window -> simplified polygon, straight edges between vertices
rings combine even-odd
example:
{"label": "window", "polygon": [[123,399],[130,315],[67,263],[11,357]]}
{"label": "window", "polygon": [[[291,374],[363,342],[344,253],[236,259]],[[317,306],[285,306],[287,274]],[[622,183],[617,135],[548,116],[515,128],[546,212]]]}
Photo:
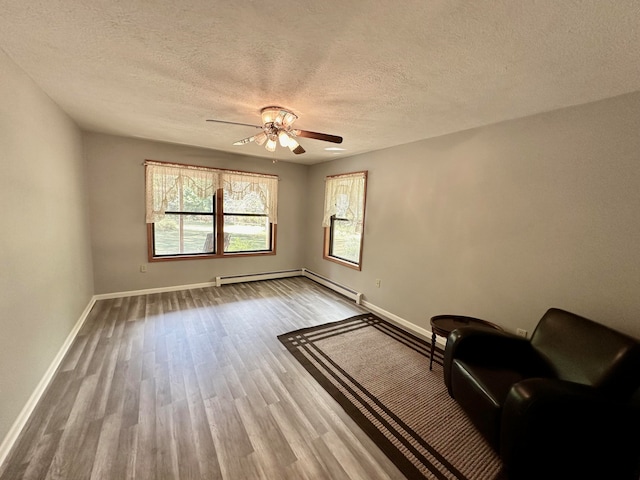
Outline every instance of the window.
{"label": "window", "polygon": [[222,212],[223,218],[222,227],[225,238],[224,253],[268,252],[272,250],[273,235],[272,230],[272,222],[268,213],[269,198],[277,186],[277,180],[274,176],[273,185],[262,179],[258,181],[253,177],[242,174],[234,174],[228,173],[222,176],[224,181],[223,193],[224,199]]}
{"label": "window", "polygon": [[327,177],[325,187],[325,200],[323,224],[325,228],[324,249],[324,258],[346,266],[360,270],[363,240],[367,171]]}
{"label": "window", "polygon": [[277,195],[277,176],[215,169],[201,167],[146,161],[145,165],[146,171],[146,221],[148,225],[148,240],[149,260],[153,261],[192,258],[206,258],[241,255],[275,254]]}

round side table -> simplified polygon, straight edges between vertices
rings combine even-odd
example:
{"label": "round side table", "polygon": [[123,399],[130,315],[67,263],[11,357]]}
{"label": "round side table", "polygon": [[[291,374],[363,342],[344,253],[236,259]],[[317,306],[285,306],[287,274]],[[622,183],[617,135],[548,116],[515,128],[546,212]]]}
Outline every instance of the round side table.
{"label": "round side table", "polygon": [[430,321],[432,334],[430,353],[430,361],[429,368],[432,370],[433,357],[437,335],[441,336],[446,338],[455,329],[466,326],[481,326],[488,327],[493,329],[502,330],[499,326],[487,321],[472,317],[459,315],[438,315],[431,317]]}

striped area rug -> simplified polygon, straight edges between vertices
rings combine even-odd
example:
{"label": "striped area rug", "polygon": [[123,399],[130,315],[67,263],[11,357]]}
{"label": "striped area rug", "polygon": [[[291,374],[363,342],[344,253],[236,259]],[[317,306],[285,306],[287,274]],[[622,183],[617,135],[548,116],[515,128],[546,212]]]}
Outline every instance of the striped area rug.
{"label": "striped area rug", "polygon": [[483,439],[447,392],[443,380],[441,361],[434,362],[433,370],[429,370],[429,343],[412,335],[372,314],[364,314],[340,321],[287,333],[277,337],[315,379],[320,383],[409,479],[499,480],[501,465],[498,457]]}

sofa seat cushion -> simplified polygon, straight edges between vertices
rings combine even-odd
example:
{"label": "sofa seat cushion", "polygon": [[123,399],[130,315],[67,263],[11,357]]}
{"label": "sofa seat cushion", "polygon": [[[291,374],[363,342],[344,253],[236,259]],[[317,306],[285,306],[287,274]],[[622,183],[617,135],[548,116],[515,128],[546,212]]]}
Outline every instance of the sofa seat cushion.
{"label": "sofa seat cushion", "polygon": [[495,448],[499,445],[500,418],[504,402],[511,387],[516,383],[524,379],[526,375],[511,369],[474,364],[456,358],[452,364],[451,376],[453,396],[491,446]]}

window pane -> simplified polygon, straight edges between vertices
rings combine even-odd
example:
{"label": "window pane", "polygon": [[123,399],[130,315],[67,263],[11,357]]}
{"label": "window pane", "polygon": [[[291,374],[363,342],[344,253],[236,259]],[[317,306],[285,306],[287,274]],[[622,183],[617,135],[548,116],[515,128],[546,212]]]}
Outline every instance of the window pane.
{"label": "window pane", "polygon": [[212,190],[206,188],[205,180],[199,178],[193,179],[182,178],[182,181],[176,180],[175,194],[169,197],[169,201],[167,207],[167,211],[203,212],[212,212],[213,196],[208,194]]}
{"label": "window pane", "polygon": [[[235,195],[225,191],[224,210],[227,213],[234,213],[263,214],[267,211],[265,199],[266,197],[266,191],[245,191],[249,187],[240,188],[243,184],[236,182],[232,185],[236,186]],[[241,196],[238,196],[238,191],[243,192]]]}
{"label": "window pane", "polygon": [[360,259],[361,234],[354,231],[355,230],[352,222],[338,219],[334,219],[332,223],[333,233],[330,255],[336,257],[358,264]]}
{"label": "window pane", "polygon": [[207,215],[187,215],[167,214],[162,220],[154,224],[154,237],[155,255],[169,255],[203,253],[214,253],[215,243],[213,216]]}
{"label": "window pane", "polygon": [[225,243],[224,252],[239,252],[262,251],[271,250],[271,244],[270,226],[268,217],[260,216],[246,216],[224,215],[224,227]]}
{"label": "window pane", "polygon": [[212,212],[213,204],[213,195],[200,196],[208,191],[204,180],[200,178],[184,183],[182,192],[183,202],[183,207],[182,211],[191,212]]}

